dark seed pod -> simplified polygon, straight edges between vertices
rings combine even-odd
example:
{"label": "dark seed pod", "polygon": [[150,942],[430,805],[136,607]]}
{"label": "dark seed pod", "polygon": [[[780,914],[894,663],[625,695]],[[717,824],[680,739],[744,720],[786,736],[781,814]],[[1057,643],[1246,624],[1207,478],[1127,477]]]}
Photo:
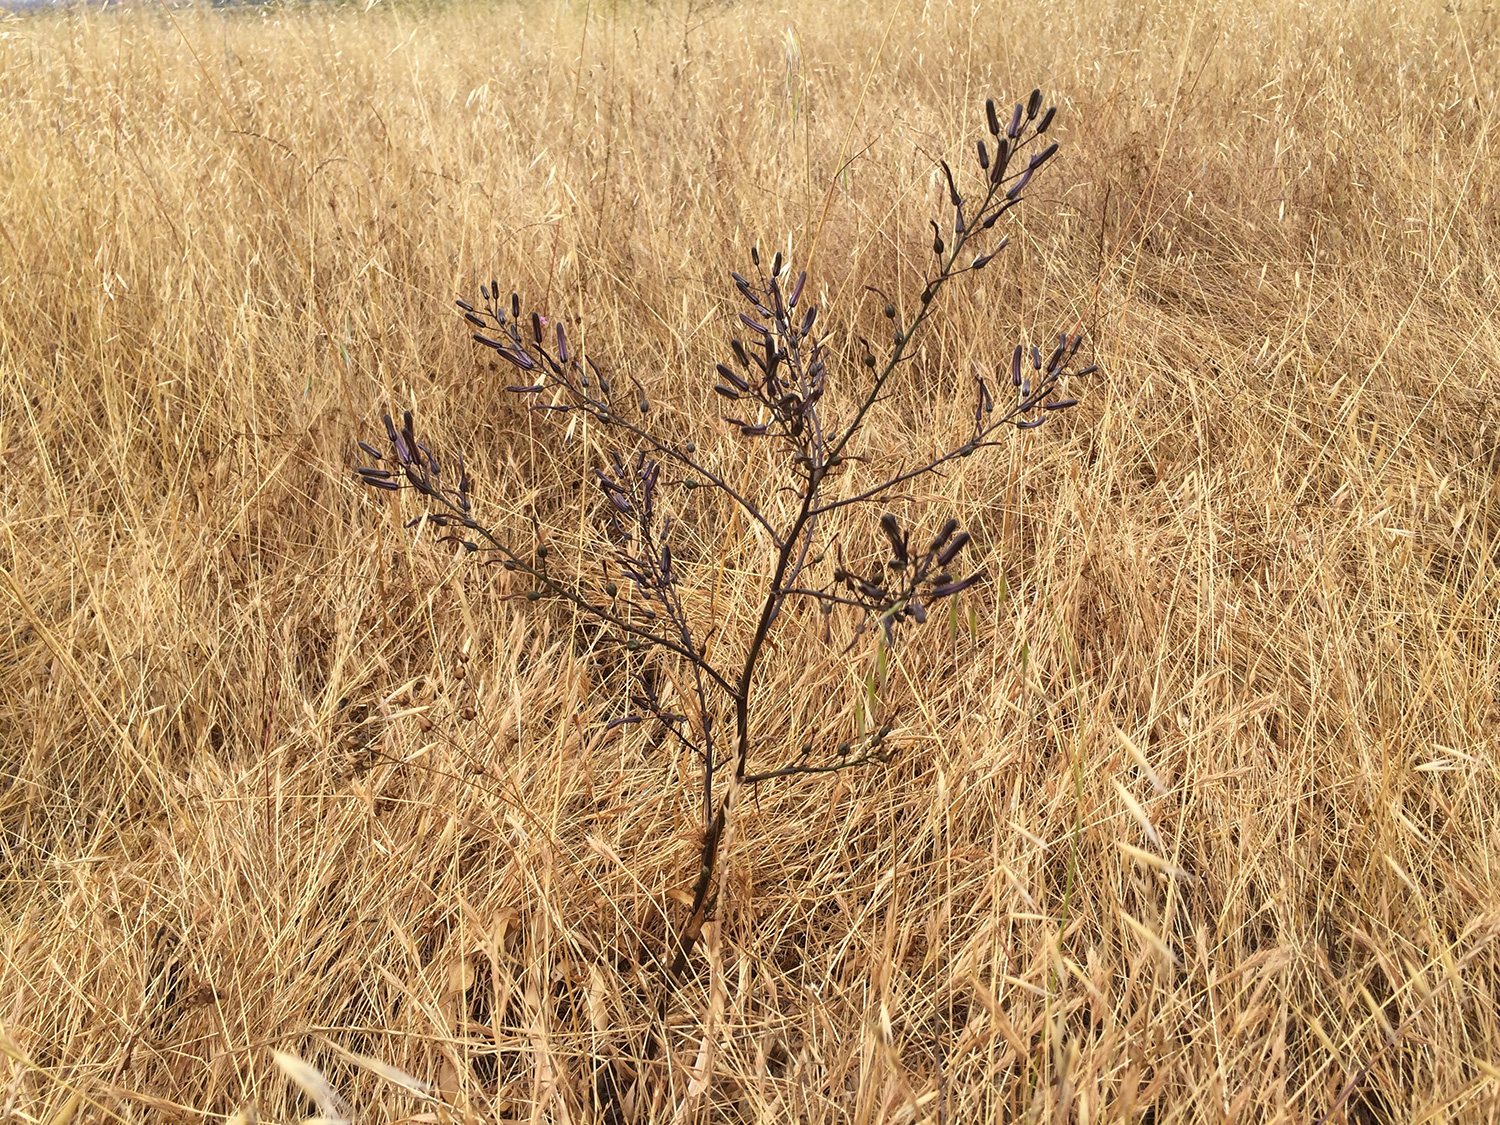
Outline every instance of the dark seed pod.
{"label": "dark seed pod", "polygon": [[802,270],[788,299],[788,307],[795,309],[799,301],[807,276],[806,270]]}
{"label": "dark seed pod", "polygon": [[462,310],[467,313],[472,313],[476,311],[474,306],[467,302],[461,299],[456,299],[455,304]]}
{"label": "dark seed pod", "polygon": [[965,531],[957,534],[938,554],[935,560],[938,566],[947,567],[957,555],[971,540],[970,534]]}
{"label": "dark seed pod", "polygon": [[1007,136],[1013,140],[1019,137],[1023,110],[1023,106],[1019,103],[1016,103],[1011,121],[1007,131]]}
{"label": "dark seed pod", "polygon": [[809,306],[800,328],[800,334],[805,336],[810,332],[815,320],[818,310],[817,305]]}
{"label": "dark seed pod", "polygon": [[384,460],[381,452],[372,445],[361,440],[357,442],[360,449],[368,456],[377,461]]}
{"label": "dark seed pod", "polygon": [[374,480],[384,480],[392,478],[392,472],[383,469],[361,466],[356,469],[356,473],[363,479],[367,481]]}
{"label": "dark seed pod", "polygon": [[1039,168],[1057,152],[1059,146],[1057,142],[1051,142],[1047,147],[1040,152],[1032,156],[1030,160],[1028,171],[1033,171]]}
{"label": "dark seed pod", "polygon": [[972,586],[983,578],[983,572],[978,572],[959,581],[947,583],[933,588],[930,596],[937,598],[947,597],[960,592]]}
{"label": "dark seed pod", "polygon": [[893,304],[888,304],[884,307],[883,312],[884,316],[889,319],[894,319],[897,310],[895,308]]}
{"label": "dark seed pod", "polygon": [[928,551],[933,552],[941,550],[959,526],[959,520],[950,517],[940,529]]}
{"label": "dark seed pod", "polygon": [[1034,120],[1039,112],[1041,104],[1041,93],[1040,89],[1034,89],[1028,101],[1026,111],[1026,116],[1028,121]]}
{"label": "dark seed pod", "polygon": [[714,388],[715,392],[732,401],[737,401],[740,395],[734,389],[723,384],[716,384]]}
{"label": "dark seed pod", "polygon": [[924,607],[919,602],[913,601],[908,604],[907,611],[908,615],[914,619],[918,625],[925,624],[927,618]]}
{"label": "dark seed pod", "polygon": [[1041,370],[1042,366],[1041,354],[1037,345],[1032,345],[1031,350],[1031,358],[1033,369],[1037,370]]}
{"label": "dark seed pod", "polygon": [[770,274],[774,281],[779,275],[782,269],[783,261],[781,252],[777,251],[774,256]]}
{"label": "dark seed pod", "polygon": [[750,253],[753,265],[759,266],[760,262],[758,247],[752,245]]}
{"label": "dark seed pod", "polygon": [[491,291],[490,293],[491,299],[498,299],[499,292],[498,281],[492,279],[491,284]]}
{"label": "dark seed pod", "polygon": [[479,328],[486,328],[486,322],[474,313],[465,313],[465,319],[472,325]]}
{"label": "dark seed pod", "polygon": [[987,97],[985,106],[988,129],[992,136],[998,137],[1001,130],[994,100]]}
{"label": "dark seed pod", "polygon": [[539,314],[534,311],[531,318],[533,338],[536,344],[540,344],[542,339],[542,322]]}
{"label": "dark seed pod", "polygon": [[982,138],[976,141],[979,163],[982,170],[989,170],[990,164],[989,153]]}
{"label": "dark seed pod", "polygon": [[929,221],[934,230],[933,252],[939,256],[944,252],[945,246],[935,222],[930,220]]}
{"label": "dark seed pod", "polygon": [[881,528],[891,545],[895,560],[904,565],[909,559],[905,536],[901,532],[897,518],[891,513],[886,513],[881,516],[880,522]]}
{"label": "dark seed pod", "polygon": [[1069,398],[1050,402],[1044,404],[1043,409],[1049,411],[1055,411],[1067,409],[1077,405],[1078,399]]}
{"label": "dark seed pod", "polygon": [[721,363],[716,366],[717,373],[739,391],[744,392],[749,390],[748,383],[738,374],[726,365]]}
{"label": "dark seed pod", "polygon": [[1001,137],[997,142],[997,149],[995,159],[991,171],[991,182],[998,184],[1004,176],[1010,154],[1010,139]]}
{"label": "dark seed pod", "polygon": [[[513,292],[511,296],[511,301],[512,319],[519,320],[520,315],[520,299],[518,293]],[[498,288],[496,292],[498,297]]]}
{"label": "dark seed pod", "polygon": [[1011,369],[1012,369],[1012,385],[1015,387],[1020,387],[1022,382],[1022,362],[1023,350],[1022,345],[1018,344],[1015,348],[1013,353]]}
{"label": "dark seed pod", "polygon": [[558,358],[561,363],[566,364],[568,360],[568,353],[563,324],[559,321],[556,327]]}
{"label": "dark seed pod", "polygon": [[1054,106],[1048,109],[1040,122],[1036,127],[1036,131],[1039,135],[1045,133],[1052,122],[1056,112],[1056,107]]}
{"label": "dark seed pod", "polygon": [[957,191],[955,182],[952,175],[951,170],[945,160],[940,160],[940,164],[944,172],[950,194],[950,204],[955,207],[960,207],[962,204],[962,200]]}
{"label": "dark seed pod", "polygon": [[1019,197],[1029,183],[1035,168],[1028,168],[1008,191],[1006,196],[1007,200],[1014,200]]}

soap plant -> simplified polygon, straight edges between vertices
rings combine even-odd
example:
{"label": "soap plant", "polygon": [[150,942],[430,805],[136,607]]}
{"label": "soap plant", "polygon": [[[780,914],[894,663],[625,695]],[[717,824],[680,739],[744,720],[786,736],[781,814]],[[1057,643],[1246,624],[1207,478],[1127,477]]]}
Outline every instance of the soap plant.
{"label": "soap plant", "polygon": [[[629,710],[610,719],[611,727],[649,722],[690,749],[701,764],[702,846],[689,912],[663,960],[672,979],[681,978],[712,907],[715,877],[728,818],[740,790],[775,779],[840,771],[887,761],[890,722],[823,752],[805,744],[787,760],[765,761],[754,739],[752,698],[767,641],[797,602],[854,618],[856,640],[875,631],[879,643],[893,644],[899,628],[926,624],[932,609],[984,580],[983,568],[963,565],[973,541],[952,517],[921,538],[888,510],[870,521],[882,561],[873,571],[858,571],[824,530],[833,512],[878,505],[901,486],[1004,442],[1009,432],[1036,428],[1077,401],[1062,394],[1063,379],[1094,372],[1072,368],[1082,337],[1059,335],[1047,351],[1017,345],[994,385],[976,378],[972,424],[939,455],[864,486],[846,486],[860,433],[919,337],[934,320],[945,285],[984,268],[1009,242],[992,233],[1058,151],[1045,137],[1055,115],[1036,90],[1004,120],[991,99],[984,107],[989,136],[976,140],[977,178],[965,195],[947,161],[940,162],[949,197],[943,225],[932,221],[931,257],[913,314],[903,319],[891,303],[883,307],[889,343],[859,349],[864,374],[852,392],[837,384],[834,355],[809,294],[806,270],[793,276],[779,251],[767,262],[752,248],[750,277],[731,272],[745,335],[729,340],[729,358],[716,366],[713,389],[722,401],[724,425],[745,444],[769,443],[783,474],[771,487],[748,493],[660,419],[638,380],[602,367],[570,343],[560,320],[550,323],[537,310],[524,317],[518,294],[503,302],[498,282],[481,287],[481,304],[457,301],[479,347],[493,351],[521,376],[507,388],[539,415],[586,421],[608,452],[583,470],[592,481],[590,513],[605,538],[597,572],[565,577],[548,565],[545,543],[522,544],[479,519],[462,455],[447,464],[418,436],[409,410],[399,426],[386,414],[384,447],[359,442],[373,464],[356,469],[360,481],[376,491],[411,490],[426,503],[423,518],[466,551],[486,552],[526,583],[525,598],[566,603],[600,630],[600,644],[620,646],[633,657]],[[747,637],[718,637],[711,653],[691,596],[705,568],[674,556],[675,511],[704,509],[710,493],[764,531],[758,614]],[[691,507],[669,494],[698,492]]]}

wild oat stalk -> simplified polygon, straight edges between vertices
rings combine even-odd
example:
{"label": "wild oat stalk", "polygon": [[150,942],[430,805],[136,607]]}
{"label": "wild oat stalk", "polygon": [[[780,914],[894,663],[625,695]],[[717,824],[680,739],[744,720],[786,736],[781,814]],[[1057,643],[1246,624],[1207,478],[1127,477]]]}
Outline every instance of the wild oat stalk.
{"label": "wild oat stalk", "polygon": [[[839,471],[855,458],[850,447],[934,311],[941,289],[960,275],[983,269],[1009,240],[991,241],[990,230],[1012,209],[1059,146],[1042,143],[1056,108],[1042,114],[1039,89],[1003,123],[992,100],[985,103],[989,137],[976,143],[981,179],[973,199],[962,196],[948,163],[942,162],[952,212],[951,231],[933,222],[933,264],[908,324],[887,304],[892,340],[883,360],[863,355],[870,378],[842,420],[827,408],[830,350],[817,328],[819,309],[805,301],[807,272],[792,278],[779,251],[764,271],[757,250],[750,251],[756,277],[729,275],[749,311],[739,315],[750,336],[729,341],[733,363],[718,363],[714,389],[737,415],[722,418],[745,442],[772,442],[787,473],[777,493],[795,498],[781,516],[713,470],[691,441],[675,441],[654,426],[651,405],[638,382],[610,376],[570,344],[561,323],[549,326],[539,312],[524,320],[518,295],[502,304],[498,282],[482,288],[482,307],[458,301],[479,345],[491,349],[525,375],[525,382],[508,387],[540,413],[584,418],[616,441],[607,459],[589,470],[598,489],[593,513],[611,544],[598,579],[565,581],[548,570],[545,546],[526,552],[474,516],[470,482],[462,457],[446,468],[427,444],[418,441],[410,410],[399,427],[385,415],[386,448],[359,443],[375,464],[356,470],[361,481],[377,491],[413,490],[430,504],[424,518],[470,551],[487,551],[533,584],[526,597],[566,601],[631,653],[642,653],[629,713],[611,719],[610,727],[651,720],[692,750],[702,762],[703,843],[690,914],[670,951],[670,977],[681,978],[709,913],[719,851],[732,801],[741,787],[785,777],[826,773],[888,760],[889,722],[877,726],[857,749],[847,742],[820,756],[807,744],[796,759],[752,771],[751,702],[759,662],[773,630],[794,598],[859,616],[856,638],[874,623],[890,645],[901,623],[925,624],[931,606],[981,582],[982,569],[958,577],[954,569],[972,540],[951,518],[922,547],[889,511],[879,517],[878,528],[889,557],[868,575],[846,568],[841,547],[824,573],[823,517],[841,509],[875,503],[902,485],[1001,442],[1002,430],[1035,428],[1077,400],[1058,396],[1063,377],[1093,373],[1070,368],[1082,337],[1059,336],[1049,355],[1017,346],[1011,356],[1008,393],[977,378],[972,429],[943,454],[857,492],[838,489]],[[713,491],[763,529],[771,546],[763,569],[764,593],[754,630],[730,660],[710,655],[684,595],[697,568],[673,558],[674,521],[660,498],[669,489]],[[658,684],[691,685],[675,699],[663,699]],[[733,724],[727,747],[718,730],[721,719]]]}

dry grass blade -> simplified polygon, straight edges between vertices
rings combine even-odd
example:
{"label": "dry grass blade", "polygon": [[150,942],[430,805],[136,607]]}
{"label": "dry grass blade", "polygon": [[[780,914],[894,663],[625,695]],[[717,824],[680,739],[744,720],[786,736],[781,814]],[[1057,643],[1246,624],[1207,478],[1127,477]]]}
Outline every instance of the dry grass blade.
{"label": "dry grass blade", "polygon": [[332,1125],[352,1125],[353,1111],[338,1092],[334,1090],[320,1070],[296,1055],[273,1049],[272,1056],[277,1065],[318,1108],[322,1116],[316,1120]]}

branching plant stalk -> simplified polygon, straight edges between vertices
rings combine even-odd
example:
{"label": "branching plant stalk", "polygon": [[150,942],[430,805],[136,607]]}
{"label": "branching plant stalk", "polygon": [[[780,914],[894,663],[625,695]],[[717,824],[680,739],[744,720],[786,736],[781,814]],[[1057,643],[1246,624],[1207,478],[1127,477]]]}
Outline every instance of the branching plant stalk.
{"label": "branching plant stalk", "polygon": [[[731,272],[735,288],[751,310],[739,316],[753,336],[729,341],[736,366],[718,363],[714,392],[729,403],[749,403],[762,420],[723,416],[743,440],[772,442],[795,484],[760,493],[732,486],[698,454],[695,443],[660,431],[644,388],[635,375],[605,372],[591,359],[570,349],[564,329],[535,311],[523,322],[519,295],[502,304],[498,281],[482,288],[483,306],[458,301],[476,343],[497,353],[529,381],[505,389],[529,400],[532,412],[581,417],[621,443],[585,470],[600,488],[594,520],[609,544],[600,560],[601,578],[562,579],[550,572],[540,531],[530,554],[474,516],[471,485],[462,457],[448,470],[416,435],[410,410],[399,427],[385,415],[386,449],[359,443],[376,464],[356,469],[359,479],[377,493],[411,489],[429,502],[423,520],[447,532],[440,539],[493,560],[531,585],[517,597],[565,601],[602,630],[601,644],[622,646],[630,712],[611,720],[606,729],[653,720],[702,760],[703,839],[688,918],[669,947],[668,978],[682,979],[713,906],[713,889],[735,796],[743,787],[792,776],[808,777],[886,762],[895,715],[860,731],[860,750],[847,741],[818,758],[808,742],[797,759],[752,772],[752,703],[759,665],[772,632],[793,599],[814,603],[827,620],[838,610],[858,615],[850,648],[872,627],[888,647],[902,624],[925,625],[928,606],[955,597],[985,579],[982,570],[956,579],[950,569],[972,540],[954,518],[945,521],[924,550],[891,512],[881,514],[875,544],[888,556],[863,573],[846,561],[843,540],[823,544],[819,524],[828,513],[875,501],[906,483],[999,442],[1002,428],[1033,429],[1077,400],[1056,397],[1063,379],[1094,372],[1072,367],[1082,336],[1060,336],[1046,357],[1038,346],[1015,346],[1010,365],[1010,401],[999,408],[985,377],[978,377],[971,433],[915,468],[900,466],[873,485],[847,495],[829,494],[841,468],[858,460],[849,450],[919,334],[932,322],[943,287],[962,274],[982,269],[1008,243],[1006,239],[962,266],[976,240],[1019,204],[1032,177],[1058,150],[1055,142],[1021,162],[1016,156],[1046,132],[1055,110],[1040,117],[1041,91],[1034,91],[1003,128],[992,100],[984,107],[991,140],[975,142],[984,188],[970,212],[947,162],[941,162],[952,210],[951,245],[933,221],[934,273],[925,279],[916,312],[903,328],[890,302],[880,312],[894,334],[883,364],[867,344],[859,361],[873,375],[844,422],[825,423],[830,341],[815,330],[819,308],[801,305],[808,272],[793,279],[778,252],[765,272],[754,248],[755,281]],[[713,494],[748,515],[767,535],[775,551],[755,627],[730,669],[711,662],[683,593],[696,568],[672,554],[673,511],[657,506],[663,485]],[[780,527],[767,508],[772,495],[795,491],[795,513]],[[733,741],[729,755],[719,762],[714,720],[732,711]],[[689,474],[679,481],[663,480],[664,464]],[[732,762],[731,781],[719,792],[714,780]],[[675,686],[676,699],[661,695],[663,678]],[[835,553],[827,578],[812,576]],[[688,699],[697,719],[679,709]]]}

